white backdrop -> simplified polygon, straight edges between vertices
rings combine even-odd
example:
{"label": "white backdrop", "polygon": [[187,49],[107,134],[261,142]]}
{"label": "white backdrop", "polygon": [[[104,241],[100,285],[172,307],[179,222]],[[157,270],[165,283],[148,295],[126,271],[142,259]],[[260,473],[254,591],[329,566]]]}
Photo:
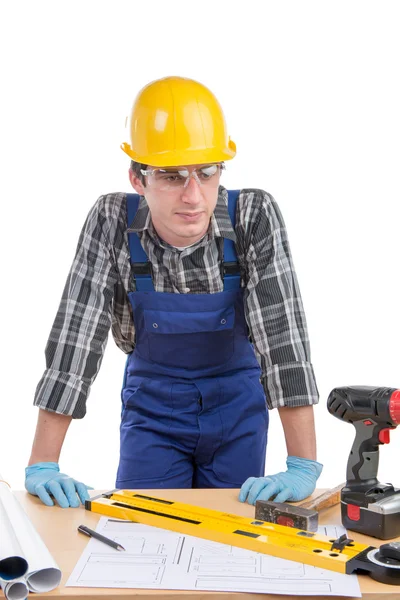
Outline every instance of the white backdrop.
{"label": "white backdrop", "polygon": [[[0,4],[1,118],[1,369],[0,471],[15,489],[22,488],[38,411],[32,405],[34,391],[44,369],[44,349],[85,216],[101,193],[129,190],[127,174],[129,160],[118,147],[124,139],[124,121],[137,90],[153,79],[173,74],[195,78],[211,88],[223,105],[230,133],[238,148],[237,158],[228,163],[224,182],[227,187],[261,187],[274,195],[284,215],[307,316],[314,365],[321,397],[316,413],[319,459],[325,466],[319,486],[331,486],[343,481],[354,428],[328,415],[325,402],[332,387],[343,385],[400,386],[399,357],[399,165],[400,161],[399,4],[395,1],[253,1],[151,2],[115,1],[23,2],[16,0]],[[71,424],[60,460],[61,470],[97,488],[112,488],[117,465],[121,383],[125,357],[110,337],[102,368],[89,396],[87,417]],[[285,443],[277,411],[272,411],[266,470],[271,473],[285,468]],[[400,447],[400,431],[394,431],[392,444],[381,448],[380,479],[400,484],[400,476],[395,466]]]}

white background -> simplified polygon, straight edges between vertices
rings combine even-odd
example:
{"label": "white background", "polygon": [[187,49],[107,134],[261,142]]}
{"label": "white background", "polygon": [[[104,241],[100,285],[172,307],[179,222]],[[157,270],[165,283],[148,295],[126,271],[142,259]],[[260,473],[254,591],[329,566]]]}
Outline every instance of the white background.
{"label": "white background", "polygon": [[[129,159],[118,147],[125,139],[124,122],[137,91],[151,80],[168,75],[189,76],[207,85],[221,101],[238,154],[227,166],[225,187],[261,187],[274,195],[284,215],[307,316],[314,367],[321,397],[316,413],[319,459],[325,466],[318,486],[333,486],[343,481],[354,429],[329,415],[325,402],[332,387],[344,385],[400,386],[399,255],[400,69],[399,4],[394,1],[253,1],[152,2],[18,1],[0,3],[1,111],[1,358],[0,471],[16,490],[22,488],[38,411],[32,405],[34,391],[44,369],[44,349],[85,216],[101,193],[129,190],[127,174]],[[110,338],[102,367],[89,396],[87,417],[71,424],[60,460],[61,470],[97,488],[113,488],[118,458],[118,434],[121,383],[125,357]],[[278,413],[272,410],[266,470],[270,474],[285,468],[286,450]],[[392,444],[381,448],[380,479],[400,484],[400,472],[395,467],[400,448],[400,431],[394,431]]]}

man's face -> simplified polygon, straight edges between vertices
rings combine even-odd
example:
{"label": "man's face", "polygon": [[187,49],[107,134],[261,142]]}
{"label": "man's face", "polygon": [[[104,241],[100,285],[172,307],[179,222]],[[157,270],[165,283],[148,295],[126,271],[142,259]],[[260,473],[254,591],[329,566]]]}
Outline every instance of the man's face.
{"label": "man's face", "polygon": [[215,165],[190,165],[182,167],[153,168],[149,166],[146,171],[146,187],[130,170],[130,181],[135,190],[146,198],[151,214],[153,224],[160,238],[174,246],[187,246],[194,243],[205,235],[209,226],[211,216],[216,206],[221,168],[219,164],[215,173]]}

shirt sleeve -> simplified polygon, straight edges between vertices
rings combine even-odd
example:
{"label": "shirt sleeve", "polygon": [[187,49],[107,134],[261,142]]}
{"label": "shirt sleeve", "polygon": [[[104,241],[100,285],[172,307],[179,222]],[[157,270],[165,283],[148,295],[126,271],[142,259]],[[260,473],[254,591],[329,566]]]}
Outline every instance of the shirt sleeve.
{"label": "shirt sleeve", "polygon": [[247,273],[247,285],[245,289],[245,298],[246,316],[251,336],[262,371],[262,380],[269,408],[288,406],[296,407],[317,404],[319,396],[312,365],[310,361],[310,348],[305,315],[297,279],[292,259],[286,230],[282,215],[273,197],[260,190],[253,190],[247,197],[241,212],[242,226],[245,233],[244,252],[245,269]]}
{"label": "shirt sleeve", "polygon": [[112,260],[109,243],[105,234],[105,219],[103,207],[103,197],[100,197],[89,213],[80,234],[75,256],[63,292],[59,307],[45,348],[46,368],[36,388],[34,404],[43,409],[81,419],[86,414],[86,401],[101,364],[111,325],[111,310],[115,284],[118,280],[118,272]]}

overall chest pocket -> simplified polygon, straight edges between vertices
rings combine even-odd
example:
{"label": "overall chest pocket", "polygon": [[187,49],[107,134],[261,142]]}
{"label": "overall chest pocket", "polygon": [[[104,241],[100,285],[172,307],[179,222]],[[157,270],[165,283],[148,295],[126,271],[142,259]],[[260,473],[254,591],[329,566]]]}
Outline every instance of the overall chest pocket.
{"label": "overall chest pocket", "polygon": [[144,323],[148,341],[149,359],[155,363],[180,368],[196,369],[224,364],[232,357],[234,350],[234,338],[235,310],[234,305],[220,310],[199,312],[179,312],[144,310]]}

